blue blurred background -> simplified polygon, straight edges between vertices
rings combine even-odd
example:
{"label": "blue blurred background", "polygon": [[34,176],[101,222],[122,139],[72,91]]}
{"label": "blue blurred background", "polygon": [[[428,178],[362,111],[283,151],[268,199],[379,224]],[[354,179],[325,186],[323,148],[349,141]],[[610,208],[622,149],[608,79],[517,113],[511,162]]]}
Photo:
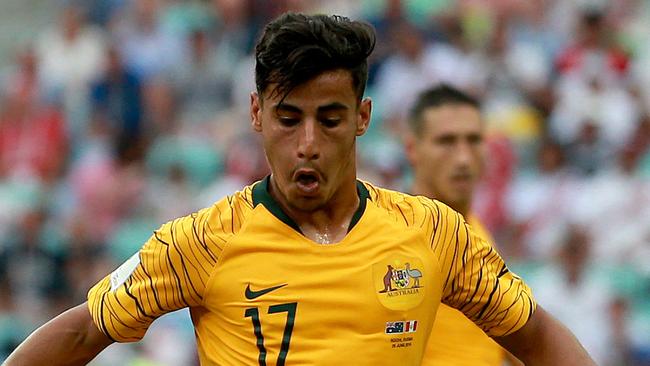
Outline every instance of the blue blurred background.
{"label": "blue blurred background", "polygon": [[[372,57],[367,95],[375,99],[371,131],[359,141],[359,176],[385,187],[408,190],[410,173],[401,146],[407,110],[419,91],[443,81],[481,97],[488,134],[488,168],[473,209],[490,229],[510,267],[527,279],[540,303],[571,328],[600,365],[650,365],[650,2],[642,0],[591,1],[575,0],[335,0],[100,0],[70,1],[0,0],[0,361],[34,329],[63,310],[83,301],[89,287],[136,251],[153,230],[166,221],[203,207],[269,173],[258,138],[250,131],[248,114],[249,94],[254,88],[252,48],[264,24],[285,10],[340,14],[372,22],[378,33],[377,49]],[[186,311],[160,318],[141,344],[111,346],[91,365],[196,365],[194,335]]]}

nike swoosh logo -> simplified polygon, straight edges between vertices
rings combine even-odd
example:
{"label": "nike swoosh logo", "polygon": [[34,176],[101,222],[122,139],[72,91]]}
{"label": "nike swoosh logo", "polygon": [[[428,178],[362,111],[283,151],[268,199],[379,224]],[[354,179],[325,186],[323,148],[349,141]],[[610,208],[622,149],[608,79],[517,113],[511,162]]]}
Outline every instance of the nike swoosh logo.
{"label": "nike swoosh logo", "polygon": [[248,300],[252,300],[269,293],[273,291],[283,287],[287,285],[286,283],[284,284],[264,289],[258,291],[254,291],[250,289],[250,284],[248,284],[246,289],[245,292],[245,296]]}

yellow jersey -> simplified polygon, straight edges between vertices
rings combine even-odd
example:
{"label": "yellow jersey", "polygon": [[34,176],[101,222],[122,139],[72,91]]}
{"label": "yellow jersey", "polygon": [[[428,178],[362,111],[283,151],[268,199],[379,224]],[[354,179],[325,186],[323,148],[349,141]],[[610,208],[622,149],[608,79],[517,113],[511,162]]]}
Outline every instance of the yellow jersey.
{"label": "yellow jersey", "polygon": [[[484,333],[481,329],[466,317],[462,312],[442,303],[438,310],[431,334],[425,351],[425,355],[422,365],[427,366],[443,365],[456,366],[501,366],[505,359],[505,353],[501,346]],[[493,243],[491,236],[475,216],[469,216],[468,221],[477,235]]]}
{"label": "yellow jersey", "polygon": [[420,365],[436,312],[441,301],[461,310],[488,333],[497,336],[509,334],[524,325],[536,307],[530,289],[517,277],[512,275],[492,247],[473,232],[460,215],[440,202],[378,188],[368,183],[356,182],[360,203],[344,239],[337,244],[317,244],[301,234],[299,226],[283,212],[269,194],[268,177],[200,211],[165,224],[155,232],[138,253],[93,287],[88,293],[88,307],[98,328],[113,340],[120,342],[136,341],[142,337],[151,323],[160,315],[188,306],[195,329],[200,365],[380,365],[385,364]]}

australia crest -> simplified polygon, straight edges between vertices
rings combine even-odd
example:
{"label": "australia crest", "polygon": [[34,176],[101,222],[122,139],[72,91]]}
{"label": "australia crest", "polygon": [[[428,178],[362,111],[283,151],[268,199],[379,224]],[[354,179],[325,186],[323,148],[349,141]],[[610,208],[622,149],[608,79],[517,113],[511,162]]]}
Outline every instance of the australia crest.
{"label": "australia crest", "polygon": [[378,297],[384,306],[394,310],[405,310],[417,306],[422,300],[424,296],[424,288],[425,284],[424,267],[418,258],[394,258],[374,264],[373,269],[374,282]]}

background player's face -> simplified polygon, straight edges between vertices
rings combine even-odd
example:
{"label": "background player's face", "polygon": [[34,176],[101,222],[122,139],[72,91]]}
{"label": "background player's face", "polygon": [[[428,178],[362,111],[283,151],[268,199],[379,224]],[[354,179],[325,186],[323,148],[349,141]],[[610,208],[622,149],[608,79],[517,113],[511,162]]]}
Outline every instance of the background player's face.
{"label": "background player's face", "polygon": [[424,188],[436,198],[448,204],[457,210],[468,209],[470,204],[473,191],[481,175],[484,165],[485,148],[483,141],[483,131],[480,113],[475,107],[464,104],[447,104],[442,106],[424,109],[422,130],[419,136],[413,136],[407,146],[408,158],[413,166],[416,184]]}
{"label": "background player's face", "polygon": [[271,85],[260,95],[252,93],[251,108],[253,128],[262,134],[265,151],[279,193],[286,204],[295,209],[311,211],[324,207],[333,199],[345,182],[345,187],[355,187],[353,182],[356,178],[355,151],[356,137],[364,134],[368,126],[371,104],[369,98],[358,104],[350,73],[344,70],[337,70],[323,73],[311,80],[293,89],[284,99],[269,92],[275,85]]}

